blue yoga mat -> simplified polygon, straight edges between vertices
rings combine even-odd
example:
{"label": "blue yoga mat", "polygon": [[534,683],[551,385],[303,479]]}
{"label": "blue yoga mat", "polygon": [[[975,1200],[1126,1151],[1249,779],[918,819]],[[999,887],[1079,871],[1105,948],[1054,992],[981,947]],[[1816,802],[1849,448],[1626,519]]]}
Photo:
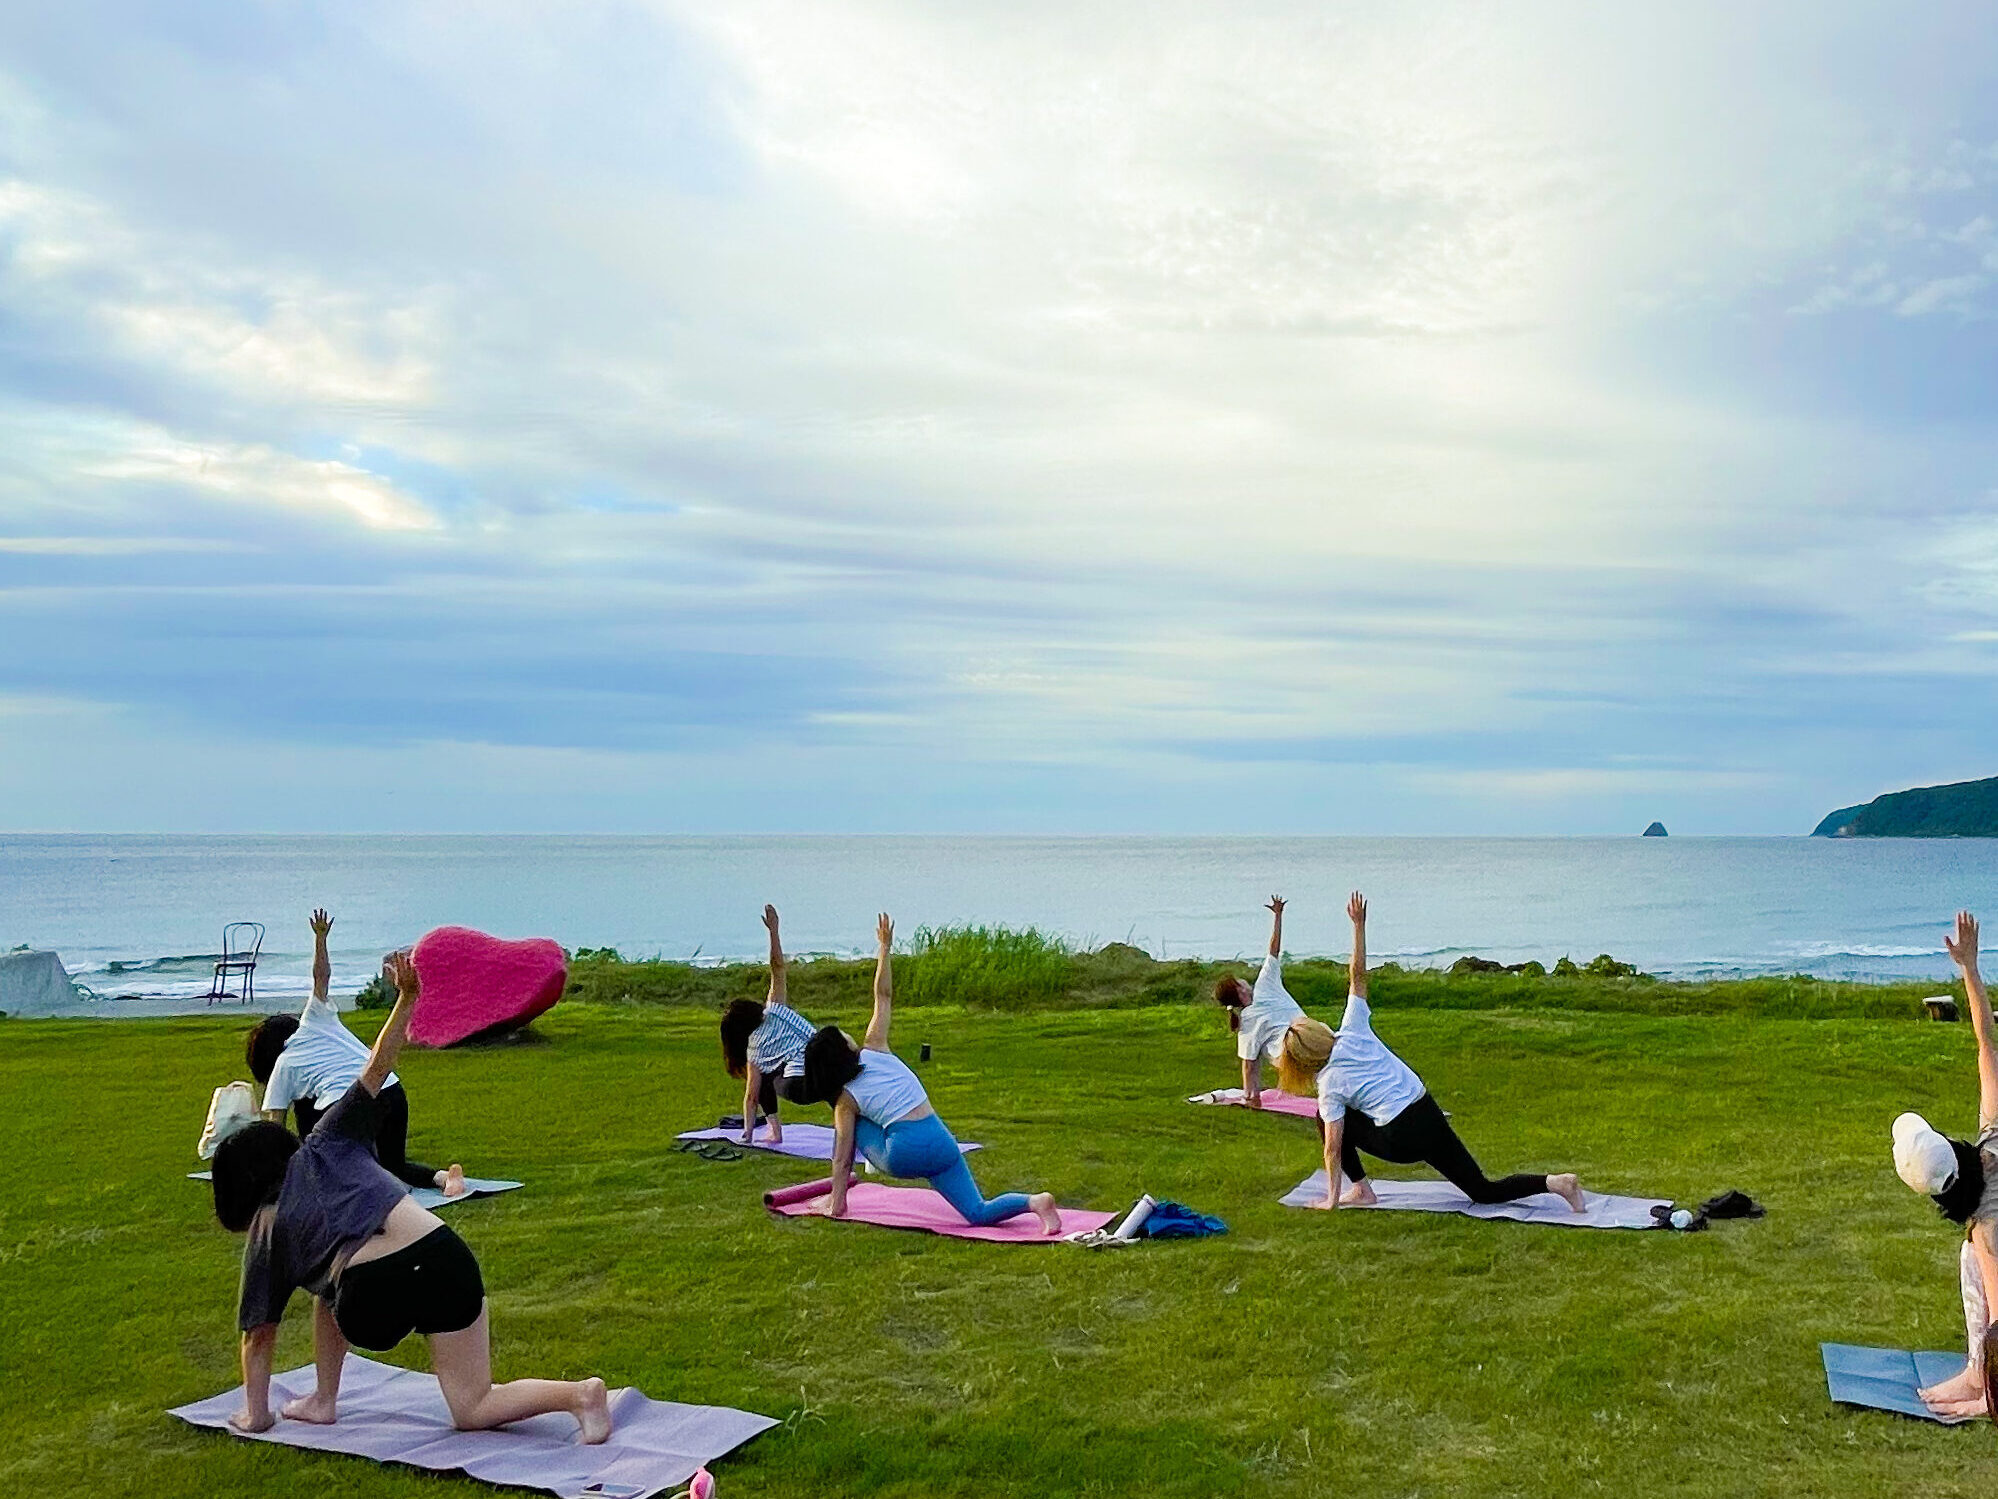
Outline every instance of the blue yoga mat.
{"label": "blue yoga mat", "polygon": [[1927,1408],[1917,1391],[1950,1378],[1964,1370],[1966,1359],[1961,1353],[1907,1351],[1825,1343],[1820,1346],[1831,1398],[1837,1403],[1889,1411],[1950,1426],[1976,1419],[1969,1416],[1942,1416]]}

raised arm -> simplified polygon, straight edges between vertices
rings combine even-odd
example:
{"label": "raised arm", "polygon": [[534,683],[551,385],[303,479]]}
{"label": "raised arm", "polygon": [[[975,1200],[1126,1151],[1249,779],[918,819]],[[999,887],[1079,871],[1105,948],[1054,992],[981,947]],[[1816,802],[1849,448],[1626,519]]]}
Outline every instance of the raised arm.
{"label": "raised arm", "polygon": [[1363,998],[1367,996],[1367,971],[1365,933],[1367,902],[1360,892],[1354,891],[1349,898],[1346,910],[1353,927],[1353,944],[1349,978],[1349,993]]}
{"label": "raised arm", "polygon": [[1282,897],[1273,895],[1266,904],[1266,908],[1273,913],[1273,922],[1268,950],[1269,956],[1281,958],[1282,950],[1282,934],[1283,914],[1286,903]]}
{"label": "raised arm", "polygon": [[397,1058],[406,1040],[411,1015],[420,992],[420,980],[410,954],[398,951],[385,959],[385,968],[396,985],[398,996],[387,1021],[379,1032],[359,1081],[371,1096],[378,1095],[393,1070]]}
{"label": "raised arm", "polygon": [[892,958],[893,924],[888,913],[881,913],[877,920],[877,965],[873,990],[873,1010],[863,1044],[865,1049],[888,1051],[890,1023],[892,1018]]}
{"label": "raised arm", "polygon": [[316,908],[309,918],[314,938],[314,953],[312,971],[312,999],[323,1002],[327,1000],[330,989],[331,967],[328,949],[328,936],[333,920],[324,908]]}
{"label": "raised arm", "polygon": [[1979,970],[1979,925],[1969,911],[1958,911],[1953,933],[1945,938],[1946,949],[1958,968],[1964,983],[1967,1003],[1977,1043],[1980,1086],[1979,1133],[1998,1122],[1998,1039],[1994,1039],[1994,1022],[1990,1000]]}
{"label": "raised arm", "polygon": [[763,922],[769,934],[769,958],[770,980],[766,1004],[787,1004],[787,967],[781,943],[778,914],[773,905],[766,904],[763,910]]}

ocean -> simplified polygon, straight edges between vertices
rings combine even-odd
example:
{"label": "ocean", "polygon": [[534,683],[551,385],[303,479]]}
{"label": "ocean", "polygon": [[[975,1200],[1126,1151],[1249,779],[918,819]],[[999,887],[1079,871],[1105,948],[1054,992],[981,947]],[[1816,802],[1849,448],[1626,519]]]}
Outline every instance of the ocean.
{"label": "ocean", "polygon": [[1348,937],[1341,907],[1350,888],[1369,894],[1374,960],[1442,966],[1467,953],[1507,962],[1609,953],[1662,976],[1807,972],[1826,977],[1873,979],[1947,976],[1940,936],[1959,905],[1998,915],[1998,840],[1830,840],[1799,838],[1388,838],[356,836],[0,835],[0,946],[54,947],[80,982],[104,996],[187,996],[205,991],[225,920],[260,920],[269,928],[257,981],[261,995],[303,993],[309,981],[308,910],[321,903],[334,912],[335,992],[357,989],[385,951],[446,923],[635,955],[713,962],[762,956],[761,904],[776,903],[792,953],[869,952],[875,911],[890,910],[905,936],[924,924],[1032,925],[1084,946],[1128,941],[1160,957],[1257,955],[1268,937],[1263,901],[1273,892],[1289,898],[1285,942],[1292,953],[1341,953]]}

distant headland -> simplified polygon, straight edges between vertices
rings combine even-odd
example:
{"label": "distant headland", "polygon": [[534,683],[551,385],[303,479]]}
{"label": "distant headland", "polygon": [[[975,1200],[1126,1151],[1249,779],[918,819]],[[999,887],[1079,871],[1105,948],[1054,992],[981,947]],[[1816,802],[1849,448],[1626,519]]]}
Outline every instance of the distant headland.
{"label": "distant headland", "polygon": [[1998,776],[1988,779],[1917,788],[1885,794],[1866,804],[1839,809],[1826,816],[1815,828],[1812,836],[1835,837],[1998,837]]}

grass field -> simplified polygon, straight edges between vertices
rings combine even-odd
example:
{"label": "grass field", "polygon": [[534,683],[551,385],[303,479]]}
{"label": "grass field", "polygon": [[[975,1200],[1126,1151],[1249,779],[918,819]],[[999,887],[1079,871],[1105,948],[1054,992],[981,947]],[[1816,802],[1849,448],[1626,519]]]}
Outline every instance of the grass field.
{"label": "grass field", "polygon": [[[1975,1090],[1968,1026],[1790,1015],[1909,1009],[1885,990],[1786,1001],[1780,988],[1664,1014],[1664,987],[1538,988],[1395,984],[1382,983],[1379,1030],[1425,1077],[1489,1168],[1577,1168],[1589,1185],[1689,1200],[1739,1186],[1768,1204],[1769,1218],[1694,1235],[1566,1231],[1429,1216],[1303,1213],[1274,1202],[1315,1164],[1309,1123],[1180,1101],[1236,1074],[1226,1030],[1212,1005],[1128,1000],[1010,1012],[914,1006],[897,1020],[900,1048],[935,1047],[923,1074],[946,1121],[988,1147],[975,1165],[987,1190],[1048,1184],[1065,1203],[1119,1210],[1144,1189],[1225,1217],[1226,1238],[1093,1254],[1062,1246],[1002,1248],[764,1213],[757,1194],[810,1168],[770,1157],[715,1164],[671,1151],[674,1131],[712,1121],[740,1097],[720,1069],[709,1004],[565,1004],[520,1044],[407,1057],[415,1153],[530,1183],[526,1191],[453,1210],[452,1221],[480,1256],[493,1301],[498,1374],[601,1375],[660,1397],[741,1405],[785,1420],[718,1470],[726,1496],[1062,1494],[1231,1495],[1987,1495],[1998,1480],[1998,1434],[1983,1424],[1952,1430],[1829,1405],[1817,1356],[1819,1339],[1952,1349],[1961,1341],[1953,1234],[1891,1173],[1886,1125],[1904,1107],[1965,1129]],[[184,1180],[209,1087],[241,1073],[240,1019],[0,1023],[0,1122],[12,1151],[0,1222],[0,1493],[440,1495],[466,1483],[186,1430],[162,1412],[236,1382],[233,1306],[240,1242],[214,1224],[205,1190]],[[858,1025],[861,995],[828,969],[813,1017]],[[309,1357],[302,1300],[287,1319],[280,1368]],[[1293,984],[1308,1006],[1330,1006],[1306,972]],[[420,1341],[391,1357],[421,1366]]]}

